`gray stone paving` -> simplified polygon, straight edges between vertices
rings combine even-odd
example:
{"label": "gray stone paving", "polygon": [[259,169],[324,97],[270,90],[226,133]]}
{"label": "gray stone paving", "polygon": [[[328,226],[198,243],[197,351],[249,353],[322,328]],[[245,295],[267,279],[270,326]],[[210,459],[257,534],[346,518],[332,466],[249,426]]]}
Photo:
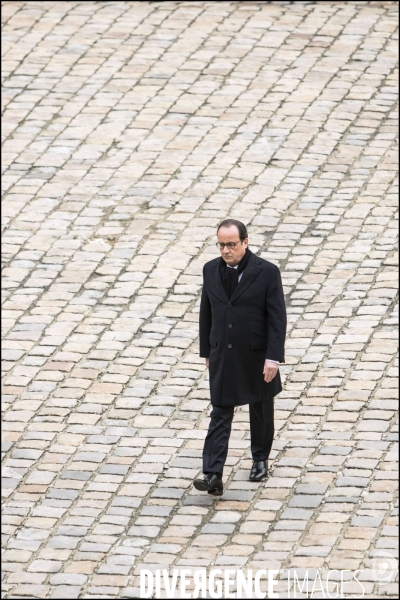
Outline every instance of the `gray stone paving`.
{"label": "gray stone paving", "polygon": [[[3,263],[3,595],[7,598],[85,598],[138,597],[140,568],[281,569],[276,589],[284,599],[289,570],[364,569],[359,576],[368,598],[397,597],[397,581],[375,576],[377,553],[387,553],[393,569],[397,558],[397,284],[396,224],[397,114],[397,2],[382,2],[155,2],[7,1],[3,3]],[[215,228],[228,215],[243,220],[249,227],[251,249],[281,268],[289,316],[284,391],[276,399],[276,432],[269,479],[259,484],[247,482],[250,459],[247,407],[237,408],[225,475],[226,494],[220,500],[197,494],[190,482],[201,470],[201,451],[210,409],[206,368],[198,353],[197,327],[202,264],[216,255]],[[358,596],[361,588],[353,581],[346,583],[346,597]]]}

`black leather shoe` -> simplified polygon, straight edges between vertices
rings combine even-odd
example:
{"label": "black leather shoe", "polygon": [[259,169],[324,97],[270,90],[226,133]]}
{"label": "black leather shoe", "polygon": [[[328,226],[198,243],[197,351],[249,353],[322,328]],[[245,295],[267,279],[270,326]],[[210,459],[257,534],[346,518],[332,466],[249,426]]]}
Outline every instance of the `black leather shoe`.
{"label": "black leather shoe", "polygon": [[263,461],[254,461],[253,464],[250,474],[249,479],[251,481],[259,481],[266,478],[268,475],[268,464],[267,460]]}
{"label": "black leather shoe", "polygon": [[209,495],[217,496],[221,496],[223,493],[223,484],[221,479],[217,475],[213,474],[208,474],[202,479],[195,479],[193,484],[196,489],[200,491],[207,491]]}

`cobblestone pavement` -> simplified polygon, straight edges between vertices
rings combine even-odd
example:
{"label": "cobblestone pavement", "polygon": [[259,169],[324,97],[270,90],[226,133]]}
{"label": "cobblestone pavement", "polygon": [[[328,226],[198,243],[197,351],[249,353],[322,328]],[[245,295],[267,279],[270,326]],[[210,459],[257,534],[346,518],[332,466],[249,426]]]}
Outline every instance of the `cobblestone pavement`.
{"label": "cobblestone pavement", "polygon": [[[394,565],[397,539],[396,318],[396,122],[397,2],[79,2],[3,2],[4,204],[3,399],[4,471],[3,495],[4,597],[87,598],[138,597],[140,568],[281,569],[276,590],[286,597],[288,568],[324,575],[330,570],[358,570],[367,598],[397,597],[397,583],[375,572],[380,552]],[[269,479],[259,484],[247,482],[250,460],[247,406],[236,409],[222,500],[197,493],[190,483],[201,470],[201,452],[210,410],[207,371],[198,354],[198,316],[202,263],[216,256],[215,225],[228,214],[248,223],[252,249],[282,269],[289,319],[284,391],[276,399],[276,433]],[[345,597],[360,595],[360,585],[346,572]]]}

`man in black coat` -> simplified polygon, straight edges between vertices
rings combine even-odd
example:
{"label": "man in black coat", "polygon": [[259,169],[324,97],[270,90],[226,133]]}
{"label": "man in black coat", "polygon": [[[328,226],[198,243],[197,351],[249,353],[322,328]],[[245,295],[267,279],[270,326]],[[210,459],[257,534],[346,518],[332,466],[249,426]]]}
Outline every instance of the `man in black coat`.
{"label": "man in black coat", "polygon": [[235,406],[249,404],[251,447],[253,465],[250,474],[250,481],[258,481],[267,477],[268,471],[267,461],[272,445],[274,433],[274,412],[273,399],[282,389],[278,363],[284,363],[284,346],[286,331],[286,311],[280,273],[278,267],[252,253],[248,247],[248,237],[245,225],[233,219],[227,219],[219,225],[217,236],[221,257],[205,263],[203,271],[203,285],[200,309],[200,356],[205,358],[209,373],[210,390],[212,409],[210,423],[203,450],[203,470],[205,477],[194,481],[195,488],[215,496],[223,494],[222,474],[227,455],[230,432]]}

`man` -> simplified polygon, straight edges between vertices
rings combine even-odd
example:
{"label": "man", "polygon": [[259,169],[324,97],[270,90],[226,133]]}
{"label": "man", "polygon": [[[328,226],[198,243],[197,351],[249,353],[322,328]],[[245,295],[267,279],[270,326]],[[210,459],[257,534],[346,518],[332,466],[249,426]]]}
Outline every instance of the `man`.
{"label": "man", "polygon": [[250,474],[250,481],[259,481],[268,476],[268,458],[272,445],[274,433],[274,412],[273,399],[282,389],[278,363],[284,362],[284,346],[286,331],[286,308],[279,269],[271,263],[254,255],[248,247],[248,235],[244,224],[234,219],[225,219],[217,229],[218,247],[222,256],[206,263],[203,270],[203,285],[200,309],[200,356],[205,358],[209,373],[210,392],[213,409],[203,451],[203,479],[195,479],[194,486],[197,490],[206,491],[215,497],[223,494],[222,474],[227,455],[230,432],[235,406],[249,404],[251,447],[253,465]]}

